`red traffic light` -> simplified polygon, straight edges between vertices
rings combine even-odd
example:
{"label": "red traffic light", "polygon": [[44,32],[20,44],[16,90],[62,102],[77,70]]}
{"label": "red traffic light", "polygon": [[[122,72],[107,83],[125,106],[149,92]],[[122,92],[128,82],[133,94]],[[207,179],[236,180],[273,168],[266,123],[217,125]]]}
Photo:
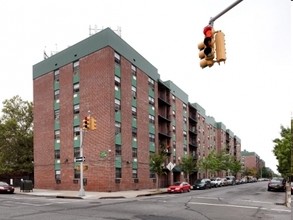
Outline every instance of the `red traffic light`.
{"label": "red traffic light", "polygon": [[205,37],[212,37],[213,33],[213,27],[209,25],[207,26],[203,29],[203,34],[204,32]]}

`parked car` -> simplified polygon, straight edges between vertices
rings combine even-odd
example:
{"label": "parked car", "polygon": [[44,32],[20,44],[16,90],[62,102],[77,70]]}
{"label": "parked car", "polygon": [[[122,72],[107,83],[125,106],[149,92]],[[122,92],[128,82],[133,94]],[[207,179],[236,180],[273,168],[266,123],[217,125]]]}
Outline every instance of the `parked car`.
{"label": "parked car", "polygon": [[13,194],[15,189],[13,188],[15,187],[11,186],[5,182],[0,182],[0,193],[8,193]]}
{"label": "parked car", "polygon": [[292,181],[290,187],[291,185],[291,196],[293,193],[293,183]]}
{"label": "parked car", "polygon": [[235,185],[236,184],[236,180],[234,176],[226,176],[227,181],[228,185]]}
{"label": "parked car", "polygon": [[221,180],[221,186],[227,186],[228,184],[227,180],[228,179],[224,178],[219,179]]}
{"label": "parked car", "polygon": [[211,182],[213,186],[214,187],[218,187],[222,186],[222,183],[221,178],[217,177],[213,177],[215,178],[211,178]]}
{"label": "parked car", "polygon": [[175,182],[174,184],[168,187],[167,192],[171,193],[175,192],[173,193],[177,193],[190,192],[191,186],[189,183],[185,182]]}
{"label": "parked car", "polygon": [[210,189],[212,186],[211,180],[206,178],[202,179],[197,179],[194,184],[193,187],[193,189]]}
{"label": "parked car", "polygon": [[247,178],[246,177],[242,177],[240,180],[240,184],[248,183],[247,182]]}
{"label": "parked car", "polygon": [[273,178],[273,179],[269,181],[268,185],[268,189],[266,190],[271,191],[285,191],[286,189],[286,180],[283,178]]}

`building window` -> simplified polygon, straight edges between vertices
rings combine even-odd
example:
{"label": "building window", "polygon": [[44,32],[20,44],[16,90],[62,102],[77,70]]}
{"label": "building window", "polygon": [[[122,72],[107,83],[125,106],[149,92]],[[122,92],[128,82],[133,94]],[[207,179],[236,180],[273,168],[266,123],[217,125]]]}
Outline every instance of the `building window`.
{"label": "building window", "polygon": [[120,132],[121,134],[121,123],[119,122],[115,122],[115,135],[119,134]]}
{"label": "building window", "polygon": [[183,103],[183,109],[186,114],[187,111],[187,105]]}
{"label": "building window", "polygon": [[79,89],[80,87],[79,83],[75,83],[73,86],[73,92],[74,94],[79,93]]}
{"label": "building window", "polygon": [[79,114],[80,112],[80,106],[81,105],[77,104],[73,106],[73,112],[75,116]]}
{"label": "building window", "polygon": [[115,168],[115,178],[121,178],[122,176],[121,168]]}
{"label": "building window", "polygon": [[59,90],[55,90],[54,93],[54,99],[55,101],[59,100],[60,96],[60,90],[58,89]]}
{"label": "building window", "polygon": [[60,78],[59,70],[55,70],[54,73],[54,81],[59,82],[59,76]]}
{"label": "building window", "polygon": [[[75,168],[74,171],[74,179],[80,179],[80,171]],[[77,166],[79,166],[78,164]]]}
{"label": "building window", "polygon": [[115,146],[115,152],[116,156],[121,156],[122,154],[121,145],[117,144]]}
{"label": "building window", "polygon": [[117,92],[120,87],[121,81],[120,77],[116,76],[115,77],[115,90],[117,90]]}
{"label": "building window", "polygon": [[133,65],[131,65],[131,72],[134,80],[136,80],[136,74],[137,76],[136,71],[137,71],[135,66]]}
{"label": "building window", "polygon": [[155,101],[153,97],[149,96],[149,104],[154,105]]}
{"label": "building window", "polygon": [[155,124],[155,116],[151,115],[149,115],[149,123],[151,124]]}
{"label": "building window", "polygon": [[80,70],[79,61],[75,61],[73,64],[73,73],[75,74],[79,74]]}
{"label": "building window", "polygon": [[80,130],[79,126],[74,126],[74,132],[73,130],[74,134],[74,137],[76,137],[80,135]]}
{"label": "building window", "polygon": [[116,51],[114,54],[114,58],[115,62],[116,63],[120,65],[121,61],[121,58],[120,53],[119,55]]}
{"label": "building window", "polygon": [[137,90],[136,92],[136,87],[134,86],[132,86],[132,97],[135,98],[136,98],[136,97],[137,93],[136,95]]}
{"label": "building window", "polygon": [[60,150],[55,150],[55,158],[54,156],[55,160],[60,160]]}
{"label": "building window", "polygon": [[132,172],[132,178],[138,178],[137,169],[133,169]]}
{"label": "building window", "polygon": [[60,138],[60,130],[55,130],[54,133],[54,138],[55,140],[59,140]]}
{"label": "building window", "polygon": [[60,110],[55,110],[54,113],[54,118],[55,120],[59,120],[60,116]]}
{"label": "building window", "polygon": [[121,110],[121,101],[119,99],[115,99],[115,111],[117,111]]}
{"label": "building window", "polygon": [[74,158],[76,158],[80,156],[80,148],[74,148]]}
{"label": "building window", "polygon": [[133,106],[132,107],[132,114],[135,119],[137,116],[137,108]]}
{"label": "building window", "polygon": [[187,124],[187,119],[188,118],[184,117],[183,116],[184,124]]}
{"label": "building window", "polygon": [[137,158],[137,148],[132,148],[132,156],[133,158]]}
{"label": "building window", "polygon": [[153,143],[155,142],[155,135],[150,133],[149,136],[149,141]]}
{"label": "building window", "polygon": [[148,78],[148,85],[152,88],[154,88],[155,84],[154,80],[150,78]]}
{"label": "building window", "polygon": [[57,180],[61,180],[61,171],[59,170],[55,170],[55,179]]}

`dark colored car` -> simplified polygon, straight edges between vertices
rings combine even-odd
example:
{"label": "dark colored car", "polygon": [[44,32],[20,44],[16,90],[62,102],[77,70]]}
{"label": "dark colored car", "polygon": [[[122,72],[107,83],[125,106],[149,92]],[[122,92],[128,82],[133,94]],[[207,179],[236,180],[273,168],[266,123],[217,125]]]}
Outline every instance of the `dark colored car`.
{"label": "dark colored car", "polygon": [[273,178],[273,179],[269,181],[268,185],[268,189],[266,190],[271,191],[285,191],[286,189],[286,180],[283,178]]}
{"label": "dark colored car", "polygon": [[190,192],[191,186],[189,183],[185,182],[175,182],[174,184],[168,187],[167,192],[171,193],[173,192],[177,193]]}
{"label": "dark colored car", "polygon": [[206,178],[202,179],[200,179],[196,180],[193,186],[193,189],[210,189],[212,186],[211,180]]}
{"label": "dark colored car", "polygon": [[293,182],[291,182],[291,196],[293,193]]}
{"label": "dark colored car", "polygon": [[12,193],[10,194],[14,193],[14,188],[15,187],[11,186],[5,182],[0,182],[0,193]]}

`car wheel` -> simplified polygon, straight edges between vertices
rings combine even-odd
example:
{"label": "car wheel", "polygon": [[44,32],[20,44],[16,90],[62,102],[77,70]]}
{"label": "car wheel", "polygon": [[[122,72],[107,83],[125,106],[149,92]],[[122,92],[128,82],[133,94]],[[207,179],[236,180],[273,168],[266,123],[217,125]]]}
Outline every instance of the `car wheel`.
{"label": "car wheel", "polygon": [[270,191],[270,188],[268,188],[267,191]]}

